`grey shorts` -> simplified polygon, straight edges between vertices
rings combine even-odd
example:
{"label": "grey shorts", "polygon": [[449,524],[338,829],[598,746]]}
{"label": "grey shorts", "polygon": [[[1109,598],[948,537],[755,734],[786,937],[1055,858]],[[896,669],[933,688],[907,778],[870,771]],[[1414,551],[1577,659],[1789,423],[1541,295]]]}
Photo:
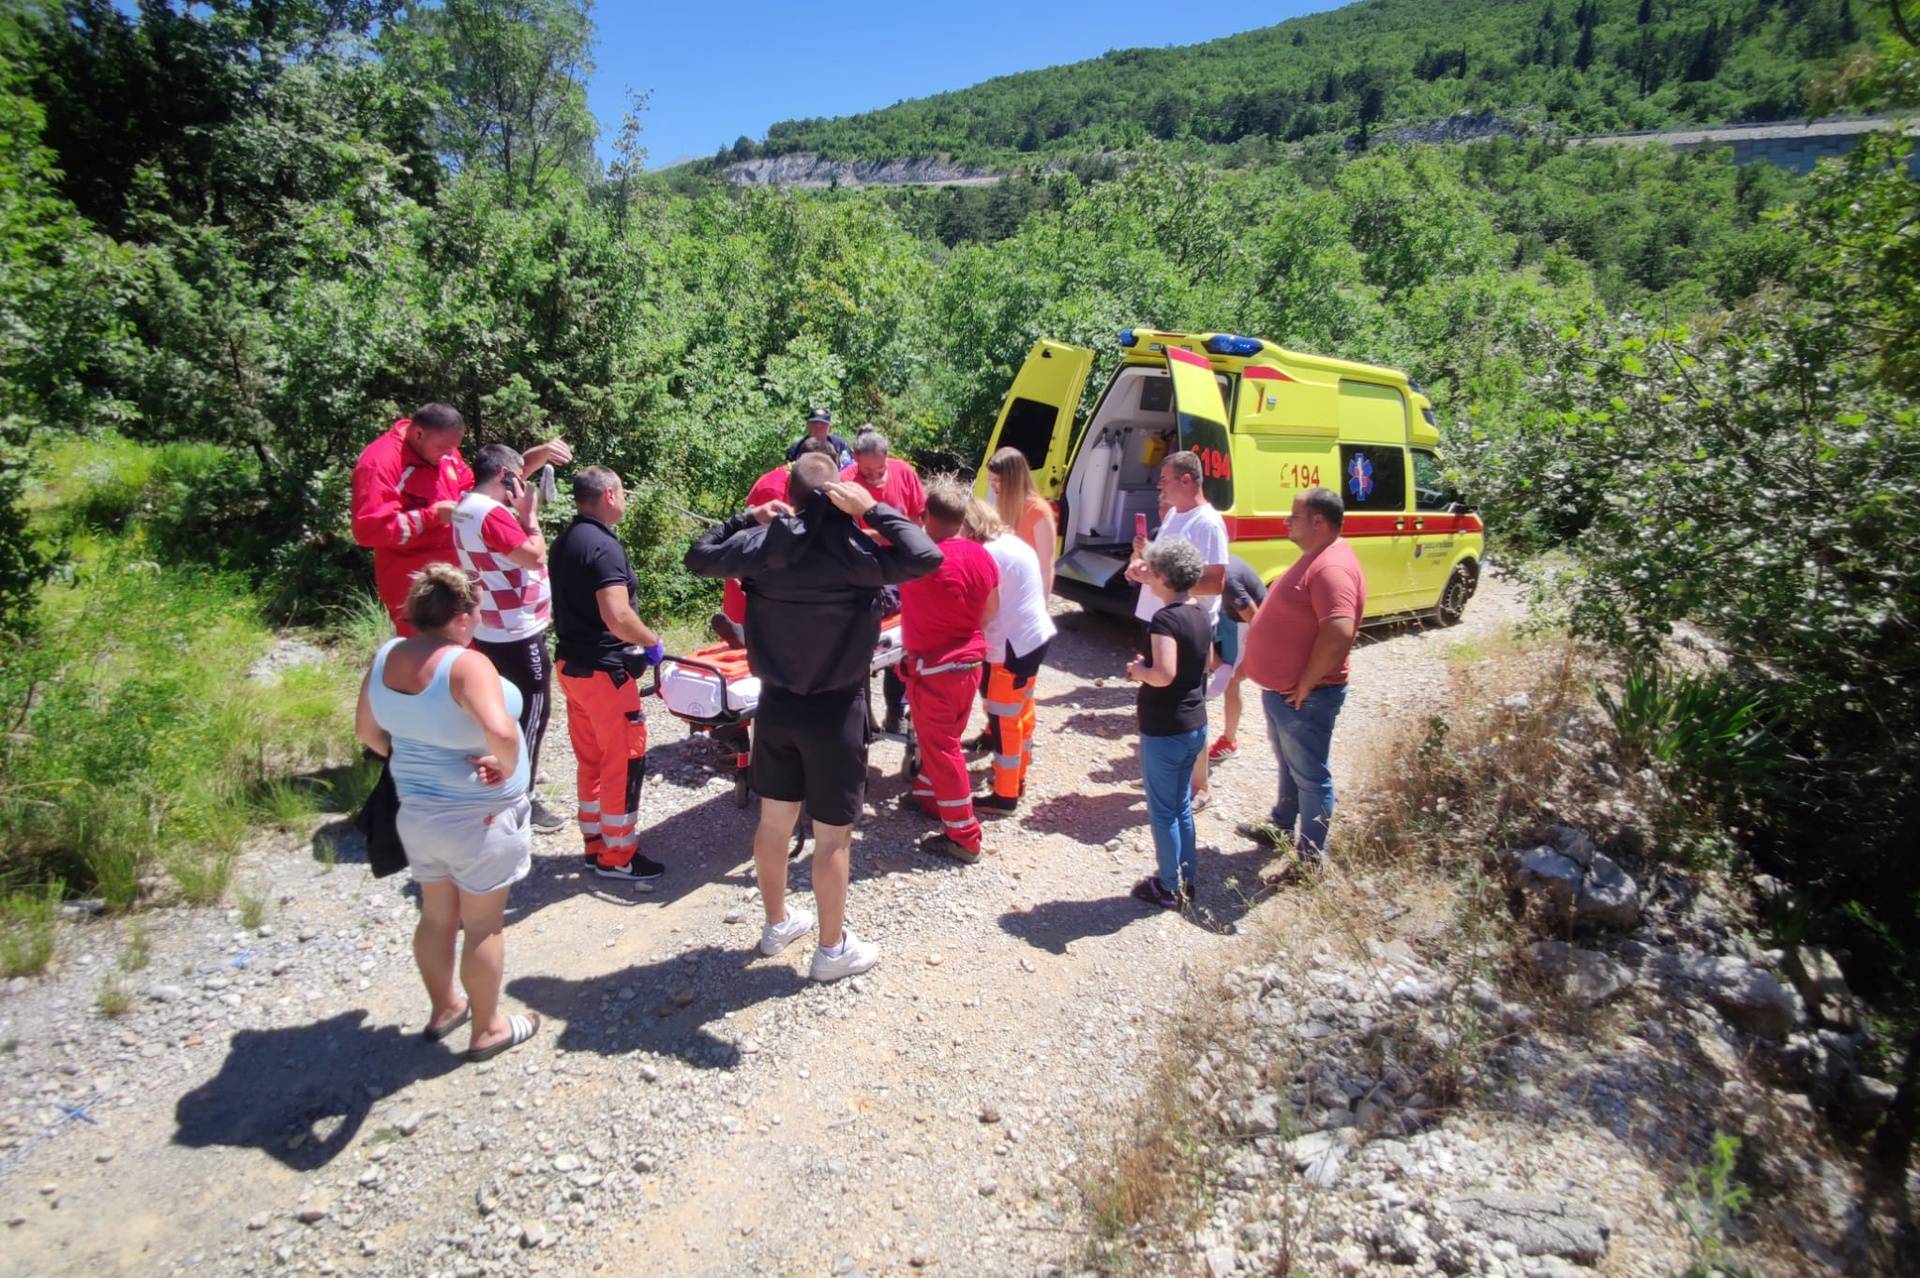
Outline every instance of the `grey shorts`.
{"label": "grey shorts", "polygon": [[413,879],[419,883],[450,880],[464,893],[483,894],[501,890],[527,876],[531,867],[530,799],[524,797],[489,818],[483,813],[452,815],[431,809],[420,811],[401,801],[396,828],[405,849]]}

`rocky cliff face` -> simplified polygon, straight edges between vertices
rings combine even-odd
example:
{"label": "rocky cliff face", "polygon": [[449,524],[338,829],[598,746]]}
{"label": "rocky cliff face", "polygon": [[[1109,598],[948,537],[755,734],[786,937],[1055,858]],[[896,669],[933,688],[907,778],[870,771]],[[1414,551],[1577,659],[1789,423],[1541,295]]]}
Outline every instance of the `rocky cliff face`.
{"label": "rocky cliff face", "polygon": [[894,159],[882,161],[836,161],[809,154],[796,154],[743,161],[727,166],[723,172],[728,181],[741,186],[773,186],[807,188],[842,186],[946,185],[951,184],[975,185],[996,182],[1003,175],[938,159]]}

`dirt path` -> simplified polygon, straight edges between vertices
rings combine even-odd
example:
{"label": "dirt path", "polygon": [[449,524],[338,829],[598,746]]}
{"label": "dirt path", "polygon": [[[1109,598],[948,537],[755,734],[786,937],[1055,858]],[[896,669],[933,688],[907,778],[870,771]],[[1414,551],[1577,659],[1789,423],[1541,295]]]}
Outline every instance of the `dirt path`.
{"label": "dirt path", "polygon": [[[269,902],[264,926],[243,929],[238,911],[174,911],[145,919],[152,959],[142,971],[111,979],[132,923],[88,923],[70,928],[57,969],[0,997],[0,1272],[485,1274],[499,1272],[699,1274],[944,1272],[1028,1274],[1076,1255],[1078,1178],[1137,1095],[1164,1009],[1192,996],[1192,974],[1231,959],[1247,911],[1287,908],[1257,898],[1259,858],[1231,830],[1269,804],[1273,769],[1256,702],[1201,823],[1203,891],[1195,917],[1149,914],[1125,895],[1152,860],[1134,759],[1132,689],[1113,680],[1127,656],[1125,627],[1063,607],[1055,665],[1043,680],[1035,774],[1025,812],[989,830],[997,855],[965,869],[912,851],[923,824],[898,812],[900,747],[876,746],[870,815],[856,836],[852,918],[887,954],[866,978],[822,989],[804,981],[805,945],[771,961],[754,953],[760,914],[746,855],[751,817],[685,744],[686,729],[650,703],[654,769],[642,811],[643,848],[671,867],[657,892],[643,893],[580,873],[571,835],[540,840],[534,875],[514,892],[508,937],[509,996],[547,1018],[537,1043],[478,1068],[414,1037],[422,1011],[409,949],[413,907],[400,880],[373,881],[329,835],[249,855],[237,887]],[[1522,612],[1515,588],[1491,580],[1455,631],[1396,631],[1362,647],[1336,743],[1337,776],[1348,781],[1396,734],[1415,730],[1446,686],[1448,645],[1497,635]],[[571,795],[571,759],[558,721],[546,756],[550,796]],[[130,1011],[112,1019],[95,1010],[97,989],[117,978],[134,997]]]}

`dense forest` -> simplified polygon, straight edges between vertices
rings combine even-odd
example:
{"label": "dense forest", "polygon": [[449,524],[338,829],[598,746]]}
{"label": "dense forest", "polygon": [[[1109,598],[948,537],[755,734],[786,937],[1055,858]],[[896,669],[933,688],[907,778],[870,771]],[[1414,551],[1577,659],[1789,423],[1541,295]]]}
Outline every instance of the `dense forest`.
{"label": "dense forest", "polygon": [[[646,173],[642,111],[627,118],[602,166],[584,92],[594,32],[584,0],[300,0],[284,3],[44,0],[0,13],[0,619],[0,870],[12,895],[87,891],[127,906],[163,871],[193,900],[219,897],[221,865],[176,849],[232,850],[249,821],[295,801],[286,777],[341,757],[345,694],[324,670],[263,693],[243,677],[278,622],[348,630],[369,573],[346,528],[346,476],[360,447],[415,402],[441,397],[467,414],[471,444],[564,434],[580,456],[619,467],[634,494],[625,535],[659,618],[706,607],[708,590],[678,568],[694,515],[726,512],[793,436],[810,401],[887,430],[924,467],[973,467],[1016,363],[1039,334],[1101,349],[1127,325],[1238,331],[1408,370],[1431,389],[1452,459],[1508,555],[1550,565],[1547,615],[1642,671],[1676,624],[1698,624],[1727,646],[1723,670],[1682,688],[1690,730],[1660,746],[1704,855],[1755,855],[1805,889],[1791,928],[1839,938],[1869,962],[1883,993],[1920,987],[1901,937],[1914,919],[1920,872],[1905,851],[1920,755],[1911,529],[1920,521],[1920,208],[1901,136],[1882,135],[1805,182],[1713,154],[1567,147],[1550,136],[1423,148],[1335,139],[1222,167],[1154,139],[1289,134],[1296,111],[1317,110],[1331,129],[1490,105],[1575,129],[1790,113],[1816,100],[1893,110],[1920,100],[1915,48],[1865,5],[1628,3],[1458,5],[1366,4],[1198,50],[1124,54],[868,116],[778,131],[768,144],[858,152],[1021,145],[1030,125],[1052,144],[1138,145],[1107,179],[1042,172],[980,192],[734,190],[694,172]],[[902,124],[962,99],[981,104],[964,125]],[[1095,107],[1066,85],[1119,94]]]}
{"label": "dense forest", "polygon": [[1809,72],[1836,64],[1888,26],[1884,13],[1869,0],[1476,0],[1436,5],[1416,0],[1368,1],[1186,48],[1121,48],[1094,60],[1019,74],[849,117],[776,123],[761,143],[742,137],[721,159],[805,153],[847,160],[939,155],[1004,167],[1030,156],[1066,158],[1160,142],[1255,145],[1341,135],[1364,145],[1380,126],[1466,114],[1495,116],[1515,127],[1570,133],[1649,129],[1675,124],[1778,119],[1804,115],[1817,104]]}

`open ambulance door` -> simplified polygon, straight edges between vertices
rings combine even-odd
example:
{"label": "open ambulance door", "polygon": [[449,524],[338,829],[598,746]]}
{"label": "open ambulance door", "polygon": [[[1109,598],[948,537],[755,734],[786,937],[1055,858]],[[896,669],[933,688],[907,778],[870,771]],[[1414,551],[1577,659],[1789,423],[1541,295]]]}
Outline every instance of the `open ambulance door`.
{"label": "open ambulance door", "polygon": [[1233,468],[1226,409],[1216,375],[1206,358],[1170,345],[1164,350],[1174,390],[1180,448],[1194,452],[1201,461],[1204,497],[1218,512],[1232,511],[1234,501]]}
{"label": "open ambulance door", "polygon": [[989,491],[986,463],[1001,447],[1017,447],[1027,459],[1039,496],[1055,501],[1062,491],[1070,454],[1076,410],[1093,362],[1093,351],[1044,339],[1036,341],[1008,391],[982,461],[975,487],[976,495],[986,499]]}

